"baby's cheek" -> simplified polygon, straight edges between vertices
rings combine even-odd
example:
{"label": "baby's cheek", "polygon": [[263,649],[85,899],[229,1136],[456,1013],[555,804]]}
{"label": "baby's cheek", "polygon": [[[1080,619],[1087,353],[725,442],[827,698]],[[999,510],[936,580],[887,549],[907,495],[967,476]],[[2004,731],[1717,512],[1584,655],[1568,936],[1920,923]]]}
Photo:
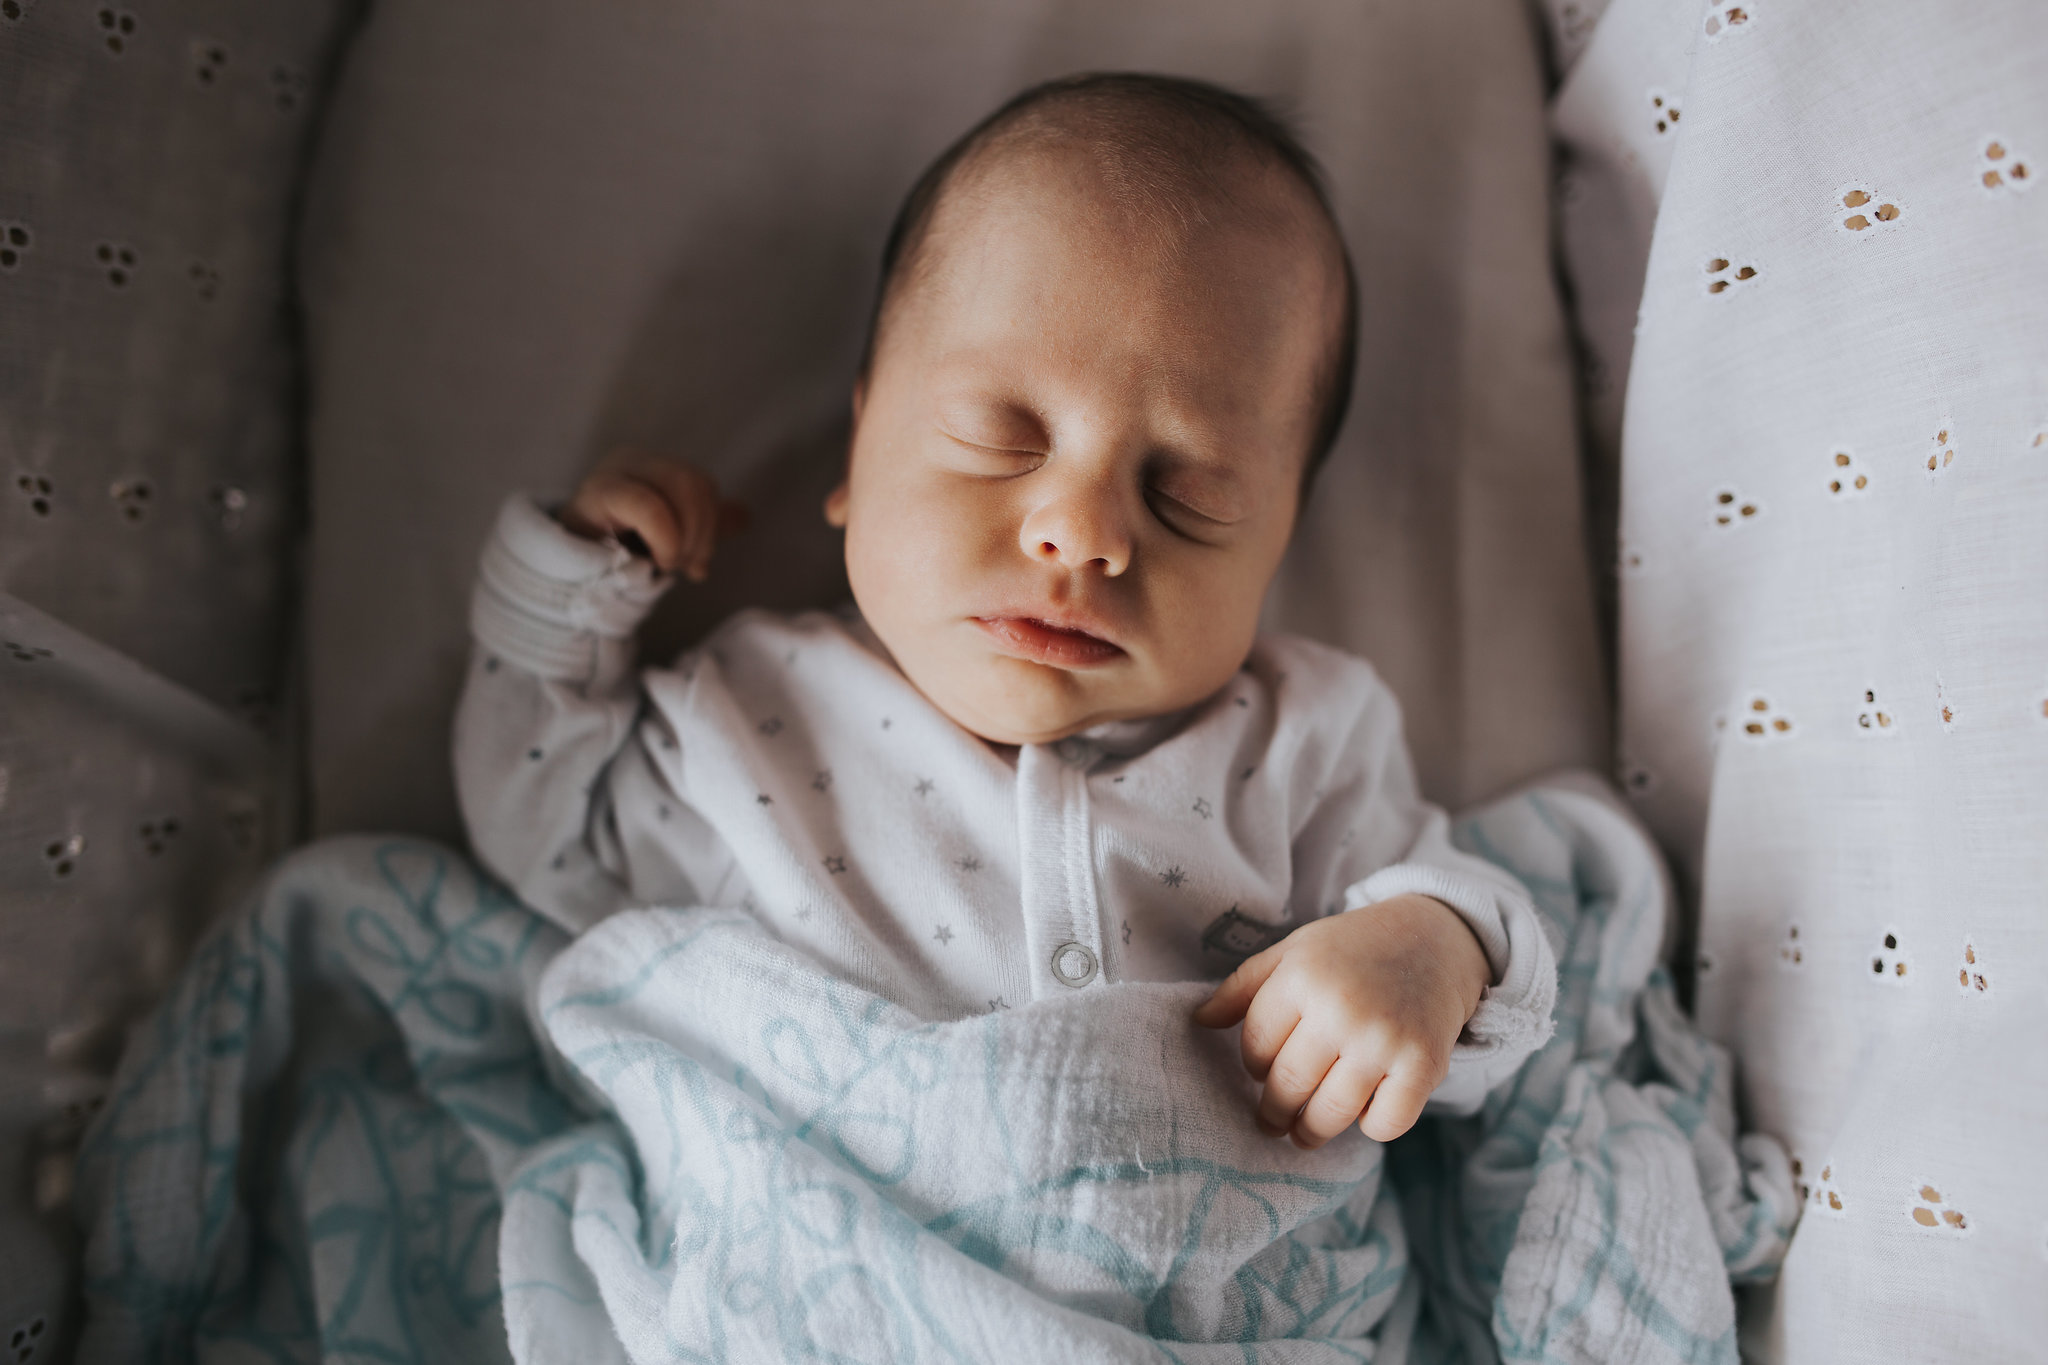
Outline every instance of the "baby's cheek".
{"label": "baby's cheek", "polygon": [[[1264,582],[1253,577],[1255,590],[1242,574],[1233,581],[1227,576],[1200,575],[1172,585],[1167,601],[1160,603],[1163,685],[1174,694],[1169,710],[1198,701],[1224,685],[1242,665],[1256,634],[1259,603],[1264,594]],[[1255,567],[1246,567],[1244,575],[1255,575]]]}

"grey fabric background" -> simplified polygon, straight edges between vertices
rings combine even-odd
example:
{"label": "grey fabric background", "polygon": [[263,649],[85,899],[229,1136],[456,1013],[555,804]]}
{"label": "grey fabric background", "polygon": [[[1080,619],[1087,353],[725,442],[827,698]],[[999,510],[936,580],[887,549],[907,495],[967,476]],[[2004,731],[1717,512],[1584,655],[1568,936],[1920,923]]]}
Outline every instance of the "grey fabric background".
{"label": "grey fabric background", "polygon": [[1282,100],[1325,163],[1360,272],[1365,321],[1357,399],[1346,435],[1314,493],[1271,618],[1367,654],[1402,698],[1425,789],[1455,805],[1562,762],[1604,763],[1605,717],[1585,557],[1570,358],[1551,261],[1539,19],[1516,0],[1363,7],[1344,0],[1088,4],[1027,0],[993,9],[911,0],[847,7],[800,0],[613,4],[601,19],[540,0],[384,0],[354,50],[317,163],[304,246],[312,367],[312,539],[307,603],[312,797],[317,828],[456,828],[444,743],[465,642],[465,601],[487,518],[509,488],[563,489],[612,442],[650,442],[699,463],[756,506],[756,528],[722,555],[711,585],[674,594],[649,634],[665,653],[745,603],[826,603],[844,594],[836,540],[817,512],[840,461],[852,375],[881,239],[897,201],[926,160],[1004,96],[1036,79],[1084,68],[1142,67],[1200,74]]}
{"label": "grey fabric background", "polygon": [[11,1363],[60,1354],[67,1266],[69,1154],[135,1014],[175,971],[197,927],[276,842],[285,819],[279,750],[259,737],[277,731],[290,628],[301,448],[288,266],[291,222],[326,71],[354,7],[342,0],[90,4],[80,0],[5,0],[0,5],[0,876],[0,1341]]}

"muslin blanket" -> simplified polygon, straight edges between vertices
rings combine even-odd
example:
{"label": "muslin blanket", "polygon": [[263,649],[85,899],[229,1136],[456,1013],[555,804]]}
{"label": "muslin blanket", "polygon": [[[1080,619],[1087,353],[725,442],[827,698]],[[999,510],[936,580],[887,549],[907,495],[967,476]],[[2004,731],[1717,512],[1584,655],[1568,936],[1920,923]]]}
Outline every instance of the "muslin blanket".
{"label": "muslin blanket", "polygon": [[959,1020],[927,1020],[832,978],[738,909],[628,911],[570,942],[456,854],[415,840],[344,839],[312,846],[279,865],[247,909],[212,936],[130,1050],[79,1161],[90,1309],[80,1360],[691,1361],[1735,1360],[1731,1280],[1773,1272],[1797,1207],[1782,1153],[1766,1138],[1736,1139],[1727,1059],[1689,1029],[1656,962],[1666,905],[1660,868],[1644,839],[1589,780],[1565,778],[1488,807],[1460,823],[1460,841],[1528,882],[1553,934],[1562,971],[1557,1037],[1473,1119],[1430,1119],[1390,1151],[1352,1132],[1312,1154],[1259,1135],[1234,1034],[1197,1030],[1188,1018],[1205,986],[1133,984]]}

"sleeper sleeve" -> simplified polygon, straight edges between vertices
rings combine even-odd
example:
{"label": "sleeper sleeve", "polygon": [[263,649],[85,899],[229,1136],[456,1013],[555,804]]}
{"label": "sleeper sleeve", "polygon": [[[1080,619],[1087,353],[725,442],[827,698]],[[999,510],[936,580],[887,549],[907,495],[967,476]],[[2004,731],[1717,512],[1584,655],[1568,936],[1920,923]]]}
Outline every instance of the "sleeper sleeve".
{"label": "sleeper sleeve", "polygon": [[481,558],[470,619],[474,647],[454,732],[454,769],[462,813],[475,854],[528,904],[573,931],[586,927],[627,901],[616,823],[605,789],[612,762],[631,736],[642,704],[634,662],[634,630],[669,582],[621,547],[592,542],[566,531],[530,498],[516,495],[503,505]]}
{"label": "sleeper sleeve", "polygon": [[1550,1037],[1557,990],[1555,953],[1526,888],[1506,870],[1454,847],[1446,813],[1421,797],[1402,735],[1398,703],[1376,678],[1331,785],[1348,804],[1342,849],[1327,866],[1346,912],[1412,892],[1438,899],[1461,917],[1479,941],[1492,977],[1453,1051],[1447,1076],[1430,1098],[1429,1113],[1476,1113],[1491,1089],[1512,1075]]}
{"label": "sleeper sleeve", "polygon": [[1346,893],[1347,911],[1410,893],[1431,896],[1455,910],[1479,940],[1493,975],[1452,1053],[1448,1074],[1430,1098],[1429,1112],[1467,1114],[1477,1112],[1489,1091],[1512,1075],[1551,1036],[1557,987],[1555,954],[1525,888],[1505,871],[1456,849],[1450,842],[1447,816],[1439,808],[1423,806],[1418,834],[1401,861],[1356,882]]}

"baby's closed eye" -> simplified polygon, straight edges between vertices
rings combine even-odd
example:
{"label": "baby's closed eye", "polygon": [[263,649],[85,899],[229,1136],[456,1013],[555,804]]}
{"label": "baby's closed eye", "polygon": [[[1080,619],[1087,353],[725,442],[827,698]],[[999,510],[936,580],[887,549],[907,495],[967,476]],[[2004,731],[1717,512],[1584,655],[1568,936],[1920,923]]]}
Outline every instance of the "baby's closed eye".
{"label": "baby's closed eye", "polygon": [[968,457],[1013,465],[1044,460],[1050,449],[1050,439],[1041,421],[1029,410],[1008,402],[971,402],[947,407],[938,414],[936,425],[941,435]]}
{"label": "baby's closed eye", "polygon": [[1030,472],[1044,463],[1047,456],[1039,451],[1022,448],[1013,448],[969,440],[942,429],[946,439],[943,460],[946,467],[975,476],[1004,478]]}
{"label": "baby's closed eye", "polygon": [[1215,498],[1204,499],[1199,491],[1171,488],[1153,484],[1146,489],[1146,500],[1153,513],[1170,528],[1192,539],[1202,540],[1225,529],[1239,518],[1227,514],[1229,509],[1218,506]]}
{"label": "baby's closed eye", "polygon": [[1181,461],[1154,460],[1145,471],[1146,499],[1154,514],[1175,530],[1198,540],[1222,531],[1245,519],[1247,511],[1234,479]]}

